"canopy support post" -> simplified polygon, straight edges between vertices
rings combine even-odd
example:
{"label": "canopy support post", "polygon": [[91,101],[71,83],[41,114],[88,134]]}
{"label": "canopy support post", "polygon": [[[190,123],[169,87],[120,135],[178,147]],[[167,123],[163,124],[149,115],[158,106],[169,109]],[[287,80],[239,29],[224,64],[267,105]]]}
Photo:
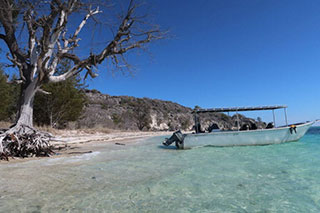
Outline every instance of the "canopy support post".
{"label": "canopy support post", "polygon": [[288,126],[287,115],[286,107],[285,109],[284,107],[285,117],[286,126]]}
{"label": "canopy support post", "polygon": [[274,110],[272,110],[273,114],[273,119],[274,127],[276,127],[275,119],[275,115]]}
{"label": "canopy support post", "polygon": [[237,118],[237,129],[239,132],[240,128],[239,117],[238,112],[236,112]]}

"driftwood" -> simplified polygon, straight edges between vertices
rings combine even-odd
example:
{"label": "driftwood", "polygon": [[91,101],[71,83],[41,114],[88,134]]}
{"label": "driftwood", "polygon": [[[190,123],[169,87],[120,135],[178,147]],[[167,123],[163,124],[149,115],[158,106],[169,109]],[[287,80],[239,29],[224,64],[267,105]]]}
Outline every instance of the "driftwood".
{"label": "driftwood", "polygon": [[44,156],[49,156],[54,153],[52,145],[50,143],[50,139],[52,136],[48,133],[41,132],[29,126],[21,125],[21,126],[10,129],[4,133],[0,134],[0,160],[7,160],[11,157],[20,157],[25,158],[23,157]]}
{"label": "driftwood", "polygon": [[76,154],[85,154],[92,153],[92,151],[85,151],[81,152],[82,151],[78,152],[73,152],[67,153],[71,155]]}
{"label": "driftwood", "polygon": [[122,143],[117,143],[119,142],[115,143],[115,145],[122,145],[123,146],[127,144]]}
{"label": "driftwood", "polygon": [[8,129],[0,129],[0,134],[1,134],[5,133]]}

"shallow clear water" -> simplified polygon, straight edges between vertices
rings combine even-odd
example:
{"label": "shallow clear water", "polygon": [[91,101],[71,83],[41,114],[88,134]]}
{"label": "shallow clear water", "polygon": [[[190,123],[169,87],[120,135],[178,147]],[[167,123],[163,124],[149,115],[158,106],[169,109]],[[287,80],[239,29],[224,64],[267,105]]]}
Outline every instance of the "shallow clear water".
{"label": "shallow clear water", "polygon": [[158,137],[124,146],[118,146],[113,144],[101,146],[101,151],[79,156],[52,159],[48,158],[20,163],[0,164],[0,212],[10,211],[19,212],[156,212],[320,212],[320,127],[314,127],[298,142],[266,146],[232,147],[221,148],[207,147],[185,150],[164,149],[158,146],[164,137]]}

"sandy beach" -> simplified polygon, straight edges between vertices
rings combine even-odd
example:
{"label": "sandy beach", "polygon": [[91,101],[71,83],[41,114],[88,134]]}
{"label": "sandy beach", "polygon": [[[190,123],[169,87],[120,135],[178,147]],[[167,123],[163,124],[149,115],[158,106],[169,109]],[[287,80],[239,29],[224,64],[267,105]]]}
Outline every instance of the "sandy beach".
{"label": "sandy beach", "polygon": [[[49,157],[52,158],[56,158],[75,155],[79,155],[93,152],[99,150],[99,146],[104,144],[113,143],[117,145],[124,146],[129,143],[136,142],[140,140],[152,137],[164,135],[171,135],[173,132],[168,132],[160,131],[152,132],[130,131],[113,131],[109,133],[96,132],[94,133],[87,133],[86,131],[74,130],[63,130],[65,131],[60,131],[52,137],[51,144],[53,145],[55,154]],[[44,157],[16,158],[9,158],[9,161],[0,160],[0,163],[9,163],[22,162],[32,160],[40,159]]]}
{"label": "sandy beach", "polygon": [[108,133],[96,133],[92,134],[88,133],[83,133],[76,131],[67,131],[66,133],[57,136],[53,138],[51,142],[57,152],[62,152],[60,153],[64,155],[73,154],[84,152],[88,152],[94,145],[99,144],[110,143],[114,143],[118,145],[125,145],[128,143],[142,139],[149,138],[147,137],[152,137],[164,135],[169,135],[173,133],[171,132],[121,132],[123,131]]}

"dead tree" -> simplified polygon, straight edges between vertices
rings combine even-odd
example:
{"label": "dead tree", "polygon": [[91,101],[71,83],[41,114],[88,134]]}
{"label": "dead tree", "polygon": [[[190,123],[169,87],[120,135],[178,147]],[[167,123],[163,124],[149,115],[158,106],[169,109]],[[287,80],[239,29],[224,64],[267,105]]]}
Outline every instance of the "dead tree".
{"label": "dead tree", "polygon": [[[92,19],[104,11],[92,5],[88,5],[88,1],[72,0],[26,1],[12,0],[0,0],[0,38],[6,45],[9,51],[7,55],[8,60],[19,70],[20,75],[20,79],[15,82],[21,83],[21,91],[16,121],[13,127],[3,134],[0,135],[0,158],[6,158],[9,156],[50,155],[48,139],[48,135],[39,132],[33,128],[33,103],[34,97],[37,92],[46,92],[41,89],[41,85],[50,82],[60,82],[65,80],[82,72],[85,72],[85,78],[88,76],[95,77],[98,75],[92,69],[109,58],[117,68],[123,65],[128,66],[124,57],[125,53],[133,49],[142,48],[148,43],[154,40],[161,38],[163,35],[156,26],[147,25],[144,20],[145,16],[137,16],[136,12],[137,8],[137,4],[131,0],[129,4],[128,8],[120,18],[119,24],[116,28],[112,38],[103,45],[98,53],[91,53],[83,58],[76,54],[74,50],[79,49],[80,32],[83,31],[90,18]],[[78,24],[73,32],[68,31],[70,27],[69,19],[72,14],[80,14],[85,8],[87,12]],[[72,65],[70,69],[62,74],[56,72],[58,66],[64,60],[72,61]],[[23,30],[18,31],[18,26],[25,27],[25,33],[22,33],[27,40],[25,45],[17,39]],[[33,147],[34,151],[18,151],[25,150],[26,146]]]}

